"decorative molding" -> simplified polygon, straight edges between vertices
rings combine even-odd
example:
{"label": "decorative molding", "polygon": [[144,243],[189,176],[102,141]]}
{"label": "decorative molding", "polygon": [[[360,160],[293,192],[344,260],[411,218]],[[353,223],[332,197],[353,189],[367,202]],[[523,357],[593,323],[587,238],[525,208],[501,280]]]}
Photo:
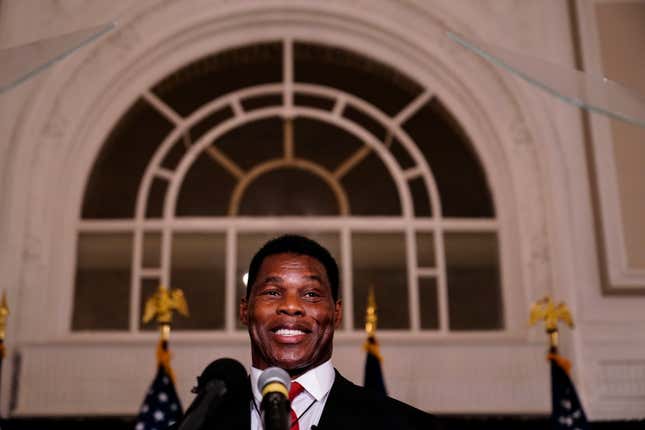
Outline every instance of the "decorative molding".
{"label": "decorative molding", "polygon": [[597,394],[599,398],[607,400],[617,400],[622,399],[645,398],[645,359],[639,360],[613,359],[611,360],[602,360],[598,362],[599,368],[599,373],[598,377],[599,381]]}
{"label": "decorative molding", "polygon": [[578,384],[578,389],[587,388],[583,401],[591,420],[604,419],[641,419],[645,414],[645,361],[642,348],[636,347],[632,348],[626,344],[617,343],[613,345],[595,345],[586,349],[586,355],[592,358],[589,363],[590,374],[585,384]]}

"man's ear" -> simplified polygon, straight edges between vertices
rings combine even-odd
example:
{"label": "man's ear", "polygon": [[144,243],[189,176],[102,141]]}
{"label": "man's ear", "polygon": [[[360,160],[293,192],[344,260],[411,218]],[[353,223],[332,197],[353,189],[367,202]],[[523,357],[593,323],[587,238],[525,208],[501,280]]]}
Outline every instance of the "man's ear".
{"label": "man's ear", "polygon": [[335,320],[334,327],[335,329],[339,328],[342,321],[342,301],[343,300],[339,299],[335,301],[335,310],[334,308]]}
{"label": "man's ear", "polygon": [[240,321],[243,325],[248,326],[248,304],[247,299],[243,297],[240,302],[239,309],[239,317]]}

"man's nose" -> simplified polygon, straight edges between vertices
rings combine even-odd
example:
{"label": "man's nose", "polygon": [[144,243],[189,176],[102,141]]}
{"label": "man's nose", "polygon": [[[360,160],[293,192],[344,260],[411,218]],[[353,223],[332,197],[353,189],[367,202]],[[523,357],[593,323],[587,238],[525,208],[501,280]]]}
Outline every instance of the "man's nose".
{"label": "man's nose", "polygon": [[301,302],[300,297],[295,293],[285,293],[283,297],[279,304],[278,308],[278,312],[290,315],[300,315],[304,314],[304,309]]}

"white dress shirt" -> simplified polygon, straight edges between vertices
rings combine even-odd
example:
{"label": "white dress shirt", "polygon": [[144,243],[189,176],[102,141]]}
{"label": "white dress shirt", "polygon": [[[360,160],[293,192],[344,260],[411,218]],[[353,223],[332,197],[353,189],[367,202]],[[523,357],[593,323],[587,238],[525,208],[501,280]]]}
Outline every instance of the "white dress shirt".
{"label": "white dress shirt", "polygon": [[[292,408],[299,418],[298,421],[300,430],[310,430],[312,425],[317,425],[322,414],[327,399],[335,378],[335,372],[330,360],[310,370],[294,380],[302,385],[305,390],[295,398],[292,404]],[[251,385],[253,393],[253,400],[250,406],[251,418],[251,430],[263,430],[263,424],[259,413],[262,396],[257,386],[257,382],[262,370],[252,367],[251,370]]]}

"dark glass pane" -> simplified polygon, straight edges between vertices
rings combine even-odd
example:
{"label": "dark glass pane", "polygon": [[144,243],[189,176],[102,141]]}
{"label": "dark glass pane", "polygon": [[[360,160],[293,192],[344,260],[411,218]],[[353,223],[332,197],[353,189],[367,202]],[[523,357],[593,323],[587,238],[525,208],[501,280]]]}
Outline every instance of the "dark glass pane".
{"label": "dark glass pane", "polygon": [[[144,324],[142,319],[144,314],[145,305],[148,299],[156,293],[160,285],[160,280],[156,279],[143,279],[141,282],[140,292],[139,327],[140,330],[151,331],[158,330],[158,326],[156,321],[154,318],[150,321]],[[173,321],[173,327],[176,320],[184,317],[176,312],[175,311]],[[189,311],[190,309],[190,303],[189,305]]]}
{"label": "dark glass pane", "polygon": [[405,243],[405,237],[403,233],[352,233],[352,243],[354,318],[354,328],[359,329],[364,328],[365,320],[365,312],[369,287],[374,288],[378,311],[378,327],[382,329],[409,329],[407,272]]}
{"label": "dark glass pane", "polygon": [[140,182],[146,167],[154,152],[172,128],[166,119],[146,102],[139,99],[121,118],[105,142],[95,162],[85,190],[82,214],[82,218],[130,218],[134,216],[135,204]]}
{"label": "dark glass pane", "polygon": [[435,267],[435,261],[434,234],[431,232],[416,232],[417,250],[417,261],[418,267],[422,267],[429,268]]}
{"label": "dark glass pane", "polygon": [[250,98],[244,99],[241,103],[244,110],[249,111],[266,107],[275,106],[281,106],[283,100],[282,95],[268,95],[258,96]]}
{"label": "dark glass pane", "polygon": [[330,124],[313,119],[303,118],[296,118],[293,122],[294,144],[294,152],[296,157],[310,160],[319,164],[332,172],[336,170],[342,162],[363,147],[363,142],[351,134],[344,130]]}
{"label": "dark glass pane", "polygon": [[294,48],[294,75],[297,82],[315,83],[336,88],[357,96],[371,103],[390,115],[396,114],[408,104],[421,92],[422,88],[417,83],[393,68],[385,64],[345,49],[327,46],[302,43],[295,43]]}
{"label": "dark glass pane", "polygon": [[294,104],[297,106],[302,106],[311,107],[323,110],[331,110],[335,103],[333,100],[326,98],[315,96],[306,95],[298,94],[294,94]]}
{"label": "dark glass pane", "polygon": [[422,108],[403,125],[423,153],[435,177],[442,204],[443,216],[450,217],[494,217],[494,208],[485,173],[465,133],[454,119],[435,98]]}
{"label": "dark glass pane", "polygon": [[414,209],[414,215],[417,217],[431,217],[432,213],[430,199],[428,193],[428,189],[423,178],[421,177],[417,177],[408,181],[409,187],[412,197]]}
{"label": "dark glass pane", "polygon": [[181,115],[186,116],[206,103],[230,92],[250,86],[274,82],[280,82],[282,78],[282,43],[264,43],[232,49],[203,58],[183,67],[163,80],[153,88],[153,91]]}
{"label": "dark glass pane", "polygon": [[385,138],[386,132],[383,125],[375,119],[361,111],[349,106],[347,106],[344,111],[343,116],[367,131],[371,134],[381,143]]}
{"label": "dark glass pane", "polygon": [[438,292],[436,278],[419,278],[418,282],[419,288],[420,312],[420,321],[422,329],[431,330],[435,330],[439,328],[439,323]]}
{"label": "dark glass pane", "polygon": [[76,331],[89,330],[127,330],[129,325],[129,311],[132,253],[132,233],[81,233],[78,238],[76,274],[74,297],[74,307],[72,323],[72,330]]}
{"label": "dark glass pane", "polygon": [[497,238],[495,233],[446,233],[445,238],[445,244],[448,285],[449,321],[451,330],[494,330],[503,328],[503,313],[500,282]]}
{"label": "dark glass pane", "polygon": [[219,149],[240,167],[245,170],[248,170],[260,163],[273,158],[282,158],[284,154],[284,146],[283,137],[284,121],[280,118],[274,117],[255,121],[234,129],[219,138],[214,144]]}
{"label": "dark glass pane", "polygon": [[[239,233],[238,238],[236,281],[236,303],[239,303],[242,297],[246,295],[246,286],[243,280],[244,275],[248,273],[249,265],[251,260],[255,254],[265,243],[271,239],[279,236],[284,233],[276,232],[269,233],[265,232],[255,232],[251,233]],[[291,231],[290,233],[303,235],[317,242],[326,248],[332,255],[336,261],[339,267],[339,272],[342,273],[340,254],[339,234],[335,232]],[[245,328],[242,324],[238,321],[238,328]],[[343,288],[339,285],[339,297]]]}
{"label": "dark glass pane", "polygon": [[215,160],[203,151],[190,168],[185,177],[178,196],[176,212],[178,216],[227,216],[230,197],[237,180]]}
{"label": "dark glass pane", "polygon": [[319,177],[307,171],[298,169],[280,169],[271,171],[261,176],[249,185],[240,201],[239,215],[262,216],[300,215],[307,216],[340,215],[340,210],[337,198],[332,189]]}
{"label": "dark glass pane", "polygon": [[161,218],[163,213],[163,208],[165,199],[166,191],[168,187],[168,180],[159,178],[153,178],[149,192],[146,210],[146,218]]}
{"label": "dark glass pane", "polygon": [[161,234],[158,232],[147,232],[143,234],[142,258],[143,268],[159,268],[161,265],[160,252],[161,254]]}
{"label": "dark glass pane", "polygon": [[346,190],[350,203],[350,210],[353,215],[371,215],[376,216],[380,215],[401,216],[401,210],[397,188],[389,172],[381,160],[375,153],[371,153],[345,175],[341,181]]}
{"label": "dark glass pane", "polygon": [[190,319],[178,316],[174,319],[173,329],[181,330],[223,329],[225,322],[225,243],[225,235],[221,233],[176,233],[173,238],[172,245],[171,280],[170,288],[179,288],[183,290],[190,310]]}

